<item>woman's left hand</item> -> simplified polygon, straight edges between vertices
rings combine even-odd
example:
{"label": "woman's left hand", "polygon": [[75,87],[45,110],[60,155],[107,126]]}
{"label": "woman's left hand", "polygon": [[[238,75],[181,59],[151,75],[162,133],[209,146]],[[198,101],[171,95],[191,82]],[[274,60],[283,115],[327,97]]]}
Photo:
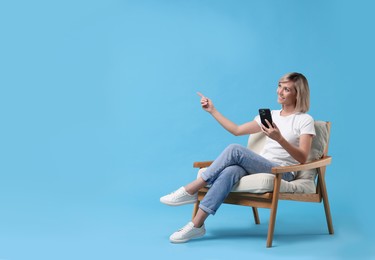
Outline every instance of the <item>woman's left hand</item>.
{"label": "woman's left hand", "polygon": [[271,124],[266,118],[266,122],[269,127],[270,128],[268,128],[263,125],[261,125],[262,132],[267,136],[272,139],[278,142],[280,142],[283,138],[280,131],[276,125],[277,124],[273,123]]}

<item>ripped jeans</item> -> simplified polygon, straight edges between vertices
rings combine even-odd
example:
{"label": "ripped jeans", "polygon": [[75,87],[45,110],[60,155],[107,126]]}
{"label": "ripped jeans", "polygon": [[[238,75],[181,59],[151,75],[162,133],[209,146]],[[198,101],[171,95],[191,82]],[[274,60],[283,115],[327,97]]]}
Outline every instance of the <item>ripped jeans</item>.
{"label": "ripped jeans", "polygon": [[[271,173],[271,167],[280,166],[276,163],[272,162],[243,146],[236,144],[230,144],[219,156],[200,176],[211,186],[199,206],[206,213],[214,215],[218,209],[230,192],[235,184],[244,176],[251,174],[262,173]],[[283,174],[282,179],[289,181],[294,180],[294,175],[290,172]]]}

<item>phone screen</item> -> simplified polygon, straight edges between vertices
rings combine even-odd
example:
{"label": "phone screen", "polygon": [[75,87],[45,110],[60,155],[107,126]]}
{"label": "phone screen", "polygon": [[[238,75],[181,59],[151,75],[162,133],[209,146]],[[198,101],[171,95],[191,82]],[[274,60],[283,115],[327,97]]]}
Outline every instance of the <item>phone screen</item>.
{"label": "phone screen", "polygon": [[269,128],[267,122],[265,120],[267,119],[270,124],[272,124],[273,123],[270,109],[265,108],[263,109],[259,109],[259,114],[261,119],[261,123],[267,128]]}

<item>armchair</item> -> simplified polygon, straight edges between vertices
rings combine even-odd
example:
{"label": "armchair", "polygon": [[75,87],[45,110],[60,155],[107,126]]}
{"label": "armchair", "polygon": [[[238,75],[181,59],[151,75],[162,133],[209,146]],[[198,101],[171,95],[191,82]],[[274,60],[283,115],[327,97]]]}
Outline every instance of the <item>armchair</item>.
{"label": "armchair", "polygon": [[[270,208],[270,213],[266,247],[272,247],[273,236],[274,232],[278,205],[278,200],[290,200],[304,202],[315,202],[319,203],[323,201],[328,229],[329,234],[334,234],[325,178],[326,168],[331,162],[331,157],[327,155],[331,123],[322,121],[315,121],[316,135],[313,140],[312,146],[307,163],[303,164],[276,167],[272,168],[272,173],[262,173],[254,174],[243,177],[240,181],[232,190],[224,202],[225,203],[252,207],[255,224],[260,224],[259,214],[257,208]],[[249,136],[248,147],[257,153],[262,149],[265,139],[264,133],[260,133]],[[193,218],[198,210],[200,201],[203,199],[209,188],[209,186],[198,190],[198,200],[194,206],[193,213]],[[213,161],[206,161],[204,162],[194,162],[193,167],[199,168],[198,175],[206,169]],[[282,180],[282,174],[289,171],[297,172],[296,179],[290,182]]]}

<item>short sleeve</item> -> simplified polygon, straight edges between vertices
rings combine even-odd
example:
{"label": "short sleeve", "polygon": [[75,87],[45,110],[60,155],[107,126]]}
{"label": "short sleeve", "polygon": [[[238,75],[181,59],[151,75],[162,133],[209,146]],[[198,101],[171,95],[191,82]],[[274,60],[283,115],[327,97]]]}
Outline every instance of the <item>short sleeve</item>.
{"label": "short sleeve", "polygon": [[260,127],[261,125],[260,115],[258,115],[254,117],[254,121],[256,121]]}
{"label": "short sleeve", "polygon": [[310,134],[315,136],[316,135],[314,123],[314,119],[309,115],[308,114],[304,114],[303,117],[300,122],[300,135],[306,134]]}

